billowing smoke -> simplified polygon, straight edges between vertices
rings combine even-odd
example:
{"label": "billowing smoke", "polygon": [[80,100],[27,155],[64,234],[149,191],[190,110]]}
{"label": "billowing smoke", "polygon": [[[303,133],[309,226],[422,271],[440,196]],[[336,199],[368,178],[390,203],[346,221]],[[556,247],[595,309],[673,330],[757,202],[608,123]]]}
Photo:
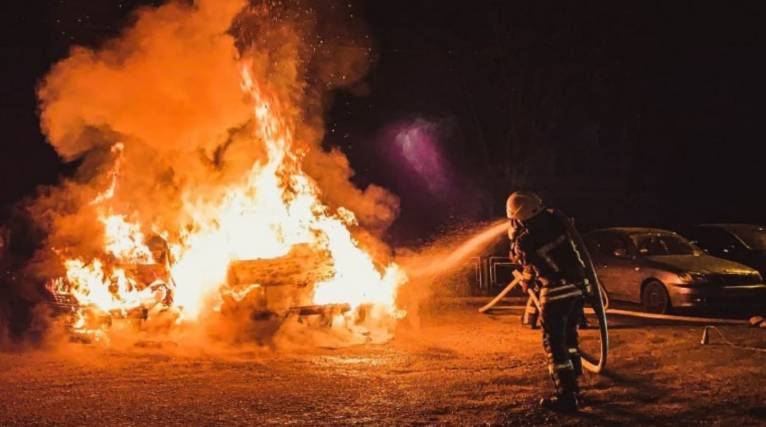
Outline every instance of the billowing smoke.
{"label": "billowing smoke", "polygon": [[109,150],[117,141],[125,145],[124,160],[119,178],[118,200],[135,210],[139,218],[150,218],[164,230],[184,221],[177,217],[181,194],[188,189],[206,190],[239,176],[265,153],[243,143],[242,134],[252,123],[251,105],[240,87],[242,62],[252,63],[258,80],[264,81],[285,101],[298,124],[296,139],[307,153],[303,167],[318,183],[328,204],[350,208],[366,228],[381,231],[394,220],[398,210],[398,198],[374,185],[360,191],[348,181],[353,173],[345,156],[337,150],[325,151],[319,146],[324,130],[322,116],[331,89],[356,83],[368,69],[370,50],[358,24],[354,27],[345,6],[326,6],[320,11],[297,3],[275,6],[267,3],[250,6],[239,0],[203,0],[190,4],[178,1],[156,8],[139,9],[135,23],[118,38],[107,42],[99,49],[75,47],[69,57],[55,65],[39,87],[43,131],[64,160],[84,159],[76,180],[48,190],[34,208],[49,224],[56,247],[86,246],[90,236],[99,237],[86,203],[109,185],[110,173],[115,157]]}
{"label": "billowing smoke", "polygon": [[243,88],[242,70],[246,67],[258,83],[277,100],[285,119],[295,123],[295,151],[299,153],[305,172],[317,183],[322,201],[332,208],[345,207],[357,214],[359,241],[380,253],[388,251],[377,239],[398,214],[398,198],[381,187],[356,188],[349,180],[354,174],[343,152],[321,148],[324,129],[323,116],[334,89],[355,86],[371,66],[371,48],[363,26],[346,3],[282,1],[249,3],[242,0],[199,0],[191,2],[177,0],[158,7],[145,7],[136,12],[134,22],[117,37],[96,48],[74,47],[68,57],[55,65],[39,85],[41,127],[62,160],[81,162],[76,175],[57,186],[44,189],[28,208],[49,235],[31,268],[43,279],[62,275],[61,258],[74,254],[85,257],[103,250],[103,228],[93,201],[110,197],[109,208],[143,225],[145,234],[161,229],[170,240],[192,225],[194,213],[184,206],[189,196],[214,199],[222,197],[228,183],[237,180],[266,155],[263,145],[253,144],[254,108]]}
{"label": "billowing smoke", "polygon": [[66,160],[78,158],[94,148],[121,140],[130,145],[146,145],[161,155],[203,151],[210,152],[227,140],[229,130],[241,127],[251,118],[239,84],[238,55],[233,38],[226,33],[233,19],[245,4],[239,0],[201,1],[191,7],[177,1],[155,9],[148,8],[138,11],[135,24],[116,39],[107,42],[100,50],[74,47],[69,57],[55,65],[40,87],[41,115],[43,129],[57,152]]}

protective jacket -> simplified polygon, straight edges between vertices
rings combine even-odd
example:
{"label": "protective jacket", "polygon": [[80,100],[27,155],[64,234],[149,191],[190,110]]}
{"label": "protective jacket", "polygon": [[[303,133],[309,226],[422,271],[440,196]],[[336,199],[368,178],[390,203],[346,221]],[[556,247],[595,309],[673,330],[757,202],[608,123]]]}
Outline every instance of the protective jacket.
{"label": "protective jacket", "polygon": [[523,226],[517,231],[511,246],[511,256],[513,261],[522,265],[529,269],[541,286],[540,293],[541,304],[550,299],[550,301],[581,296],[587,284],[586,268],[583,260],[574,243],[567,233],[567,225],[562,222],[569,219],[550,210],[544,210],[532,218],[523,222]]}

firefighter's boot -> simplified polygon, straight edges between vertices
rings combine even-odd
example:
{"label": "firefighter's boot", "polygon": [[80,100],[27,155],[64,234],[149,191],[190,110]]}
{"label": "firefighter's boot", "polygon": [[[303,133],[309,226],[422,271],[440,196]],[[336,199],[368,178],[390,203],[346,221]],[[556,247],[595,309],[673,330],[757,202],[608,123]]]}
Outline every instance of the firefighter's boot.
{"label": "firefighter's boot", "polygon": [[554,395],[542,399],[540,403],[542,407],[559,412],[577,412],[579,407],[577,397],[578,386],[574,366],[570,360],[565,363],[553,365],[549,367],[556,391]]}
{"label": "firefighter's boot", "polygon": [[573,413],[578,412],[579,407],[577,399],[574,393],[569,393],[561,395],[557,394],[541,399],[540,405],[545,409],[563,413]]}

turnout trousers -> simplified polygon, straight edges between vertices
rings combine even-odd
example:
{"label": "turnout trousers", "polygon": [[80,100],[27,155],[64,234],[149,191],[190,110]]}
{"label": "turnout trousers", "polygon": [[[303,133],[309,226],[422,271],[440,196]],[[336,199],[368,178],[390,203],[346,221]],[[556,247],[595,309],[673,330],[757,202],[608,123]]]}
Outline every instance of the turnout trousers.
{"label": "turnout trousers", "polygon": [[556,395],[575,394],[579,393],[578,377],[582,372],[582,367],[578,339],[578,325],[583,307],[583,299],[581,295],[555,299],[545,299],[541,301],[542,309],[541,316],[543,332],[543,345],[548,364],[548,368],[556,390]]}

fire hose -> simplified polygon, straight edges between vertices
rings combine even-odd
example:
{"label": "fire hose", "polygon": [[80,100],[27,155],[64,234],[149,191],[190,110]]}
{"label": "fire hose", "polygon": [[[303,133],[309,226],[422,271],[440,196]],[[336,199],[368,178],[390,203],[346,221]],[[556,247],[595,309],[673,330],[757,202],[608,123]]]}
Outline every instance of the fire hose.
{"label": "fire hose", "polygon": [[[666,320],[684,323],[698,323],[707,325],[703,328],[703,333],[700,345],[710,345],[710,331],[715,331],[726,345],[739,349],[758,352],[766,352],[766,348],[742,345],[733,342],[725,336],[719,328],[710,324],[739,325],[748,325],[748,320],[674,315],[642,312],[630,310],[607,308],[604,313],[624,316],[657,320]],[[479,309],[479,313],[484,313],[490,310],[512,290],[521,280],[519,274],[502,292],[486,305]],[[601,364],[601,369],[598,364],[588,359],[583,358],[583,366],[591,372],[596,373],[602,373],[605,363]],[[528,293],[535,306],[540,310],[539,298],[529,289]],[[525,309],[526,307],[522,305],[514,305],[510,306],[502,306],[506,308]],[[591,308],[586,308],[585,313],[593,314],[596,312]]]}
{"label": "fire hose", "polygon": [[593,263],[586,245],[581,236],[574,226],[573,221],[559,210],[554,210],[553,213],[565,224],[568,235],[574,244],[585,265],[586,274],[589,280],[586,290],[585,298],[587,303],[589,303],[597,318],[599,323],[600,353],[598,361],[594,361],[590,356],[584,353],[582,355],[582,363],[583,367],[592,372],[598,374],[604,370],[606,365],[609,345],[608,326],[606,315],[606,311],[609,303],[607,295],[600,283]]}
{"label": "fire hose", "polygon": [[[656,320],[666,320],[687,323],[696,323],[705,324],[700,345],[709,345],[709,331],[715,331],[726,345],[735,348],[758,352],[766,352],[766,348],[742,345],[733,342],[727,338],[719,328],[710,324],[741,325],[746,325],[750,323],[746,320],[736,319],[701,317],[640,312],[631,310],[607,308],[604,313]],[[520,283],[522,279],[522,275],[516,271],[514,274],[514,280],[490,302],[479,309],[479,313],[484,313],[490,310],[508,294],[514,287]],[[605,363],[595,363],[588,359],[583,358],[583,366],[591,372],[596,373],[602,372]],[[539,311],[541,308],[538,297],[529,289],[528,294]],[[526,309],[524,305],[515,305],[513,306],[504,306],[504,308]],[[594,314],[595,310],[588,307],[585,311],[590,314]],[[601,289],[605,301],[609,300]],[[602,340],[602,348],[605,347]]]}
{"label": "fire hose", "polygon": [[[684,323],[692,323],[705,324],[700,344],[709,345],[709,331],[716,331],[725,344],[731,347],[746,350],[760,352],[766,352],[766,348],[741,345],[730,341],[719,328],[710,324],[735,325],[748,325],[748,320],[702,317],[640,312],[631,310],[608,308],[603,311],[608,314],[656,320],[666,320]],[[521,282],[522,278],[521,274],[516,271],[512,282],[491,301],[479,309],[480,314],[490,310]],[[596,373],[601,373],[606,365],[606,358],[600,358],[599,362],[595,362],[589,358],[583,357],[583,366],[591,372]],[[528,290],[529,297],[538,309],[541,309],[539,300],[532,290]],[[600,330],[601,336],[601,348],[604,353],[608,350],[608,341],[604,341],[604,335],[608,332]],[[524,305],[503,306],[506,308],[525,309]],[[590,314],[596,314],[595,310],[588,307],[585,311]]]}
{"label": "fire hose", "polygon": [[[606,320],[606,311],[601,304],[594,304],[593,301],[604,301],[600,298],[602,294],[599,290],[598,294],[586,298],[588,302],[593,306],[592,311],[597,314],[599,324],[600,352],[598,361],[583,352],[582,357],[582,363],[584,368],[593,373],[599,374],[604,370],[607,361],[608,347],[608,328]],[[510,292],[514,287],[522,282],[523,278],[522,274],[517,271],[513,272],[514,277],[513,281],[491,301],[487,304],[479,309],[479,313],[484,313],[492,308]],[[540,302],[536,294],[530,288],[527,293],[539,311],[542,309]],[[600,288],[597,284],[596,288]]]}

